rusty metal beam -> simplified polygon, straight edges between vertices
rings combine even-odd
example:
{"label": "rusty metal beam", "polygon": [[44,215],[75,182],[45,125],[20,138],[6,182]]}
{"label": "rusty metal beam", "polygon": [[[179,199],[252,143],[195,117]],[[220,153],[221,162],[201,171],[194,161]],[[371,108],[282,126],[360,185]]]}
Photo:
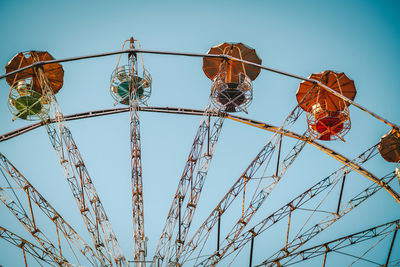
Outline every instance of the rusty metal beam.
{"label": "rusty metal beam", "polygon": [[1,238],[15,246],[19,248],[23,249],[24,257],[26,257],[24,252],[26,252],[33,256],[35,260],[39,260],[44,262],[52,266],[56,266],[57,265],[54,261],[51,255],[51,253],[33,244],[16,234],[0,226],[0,238]]}
{"label": "rusty metal beam", "polygon": [[[217,116],[213,124],[209,118],[209,114],[214,113],[210,102],[203,114],[199,127],[197,131],[188,157],[182,174],[169,212],[159,241],[156,248],[153,258],[154,264],[161,263],[165,260],[172,261],[176,261],[175,257],[182,247],[185,242],[197,205],[206,177],[210,163],[213,157],[213,153],[221,131],[225,117],[223,116]],[[183,214],[175,240],[172,239],[179,216],[182,212],[180,208],[190,188],[190,193],[184,206]]]}
{"label": "rusty metal beam", "polygon": [[33,64],[5,74],[4,75],[0,75],[0,79],[2,79],[30,68],[36,68],[48,64],[68,62],[92,58],[95,58],[109,56],[120,54],[130,54],[141,53],[150,54],[167,55],[184,56],[206,58],[219,58],[238,62],[282,75],[304,81],[307,81],[319,86],[324,89],[356,107],[379,120],[393,128],[400,129],[400,127],[384,118],[369,110],[357,103],[349,99],[338,92],[325,85],[319,81],[311,79],[269,67],[264,66],[256,63],[237,58],[227,55],[221,54],[219,55],[211,54],[188,53],[165,51],[148,50],[138,49],[128,49],[126,50],[116,51],[104,53],[82,56],[67,58],[63,59],[43,61],[34,62]]}
{"label": "rusty metal beam", "polygon": [[[340,219],[352,210],[358,206],[381,189],[383,188],[378,185],[374,183],[373,184],[355,196],[350,200],[347,203],[339,212],[340,213],[332,212],[330,215],[308,229],[298,233],[294,239],[288,244],[287,248],[283,248],[264,261],[261,265],[265,265],[268,264],[272,266],[274,262],[279,262],[289,256],[293,253],[300,247],[334,223]],[[382,182],[388,183],[392,181],[396,176],[393,171],[385,176],[381,178]]]}
{"label": "rusty metal beam", "polygon": [[[370,172],[351,162],[351,160],[339,153],[313,140],[305,140],[307,142],[336,160],[344,164],[349,164],[350,167],[368,179],[378,184],[380,183],[379,179]],[[180,108],[157,107],[140,107],[139,111],[150,112],[154,112],[174,114],[197,115],[204,115],[204,110]],[[129,108],[118,108],[116,109],[109,109],[92,111],[74,114],[64,117],[66,121],[114,114],[130,111]],[[229,114],[224,114],[225,117],[232,120],[268,131],[275,132],[279,127],[269,124],[246,118]],[[13,138],[43,125],[45,123],[36,123],[10,132],[0,136],[0,142]],[[399,204],[400,202],[400,194],[394,190],[387,184],[380,184]],[[283,129],[281,132],[282,135],[297,139],[305,139],[299,134]],[[213,116],[218,116],[218,113],[209,113]],[[49,119],[49,122],[54,122],[56,119]]]}
{"label": "rusty metal beam", "polygon": [[[68,260],[63,257],[56,248],[46,235],[34,224],[25,210],[17,195],[13,192],[13,196],[6,193],[4,188],[0,188],[0,200],[10,211],[26,229],[32,236],[42,247],[55,263],[60,267],[69,264]],[[2,169],[0,170],[6,180],[8,180]]]}
{"label": "rusty metal beam", "polygon": [[[240,252],[241,250],[252,238],[261,234],[279,221],[284,219],[294,211],[299,209],[311,199],[320,194],[331,186],[336,184],[347,174],[353,170],[346,165],[345,165],[307,190],[276,211],[269,215],[236,239],[232,245],[233,248],[231,252],[226,254],[226,257],[237,250]],[[376,146],[373,146],[361,154],[356,158],[351,161],[355,164],[361,165],[370,159],[377,155]],[[393,174],[382,178],[383,182],[389,183],[393,178]],[[287,244],[283,249],[287,251]],[[376,187],[378,185],[372,184]]]}
{"label": "rusty metal beam", "polygon": [[[196,249],[196,248],[200,246],[202,250],[209,236],[212,229],[217,222],[219,216],[225,212],[230,206],[234,200],[244,189],[245,183],[255,175],[261,167],[261,166],[268,165],[278,143],[282,136],[280,134],[285,127],[293,124],[298,119],[302,112],[300,107],[296,106],[287,117],[282,125],[277,130],[259,152],[246,169],[229,190],[214,209],[188,242],[185,245],[177,257],[180,263],[185,262]],[[248,216],[246,219],[250,219],[256,210],[258,204],[254,204],[254,206],[249,207],[246,212]],[[262,203],[265,198],[263,194],[259,194],[254,200],[255,203]],[[239,220],[237,224],[239,233],[243,229],[242,225]],[[274,185],[280,180],[278,178],[274,179]]]}
{"label": "rusty metal beam", "polygon": [[[54,223],[57,228],[57,235],[58,233],[58,229],[60,229],[66,239],[72,242],[73,245],[80,250],[80,251],[93,266],[98,266],[97,260],[100,260],[100,266],[105,264],[97,256],[92,249],[78,234],[64,219],[53,207],[36,189],[18,170],[1,152],[0,154],[0,168],[4,170],[8,175],[19,187],[25,191],[28,197],[30,203],[31,201],[36,204],[43,213]],[[32,215],[34,213],[31,211]],[[61,255],[61,249],[60,252]]]}
{"label": "rusty metal beam", "polygon": [[388,254],[387,259],[384,266],[387,267],[390,259],[391,254],[393,247],[397,234],[398,230],[400,227],[400,222],[397,226],[397,227],[393,235],[393,236],[389,250]]}
{"label": "rusty metal beam", "polygon": [[336,239],[304,250],[292,253],[282,259],[277,259],[273,262],[268,262],[256,266],[274,266],[275,262],[279,262],[282,266],[286,266],[295,264],[299,262],[307,260],[315,257],[324,255],[324,265],[326,261],[326,257],[327,253],[338,251],[341,249],[381,236],[387,235],[392,232],[396,233],[400,226],[400,219],[393,221],[377,226],[352,234],[342,237]]}

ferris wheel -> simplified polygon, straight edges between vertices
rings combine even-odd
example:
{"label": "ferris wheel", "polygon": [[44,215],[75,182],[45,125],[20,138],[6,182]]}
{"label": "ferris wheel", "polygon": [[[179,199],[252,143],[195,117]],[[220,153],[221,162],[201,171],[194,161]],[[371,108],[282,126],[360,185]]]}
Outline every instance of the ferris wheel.
{"label": "ferris wheel", "polygon": [[[244,257],[250,266],[286,266],[318,259],[321,266],[329,263],[331,255],[336,253],[349,254],[353,263],[369,263],[386,266],[400,266],[400,258],[391,252],[399,246],[397,234],[400,224],[400,218],[318,243],[311,243],[327,229],[331,229],[344,217],[379,191],[383,191],[400,205],[400,193],[398,187],[400,172],[396,165],[400,160],[400,127],[354,102],[357,92],[354,81],[344,73],[331,70],[313,73],[307,78],[263,66],[257,51],[242,43],[224,43],[214,46],[205,54],[142,50],[138,40],[131,38],[123,43],[122,51],[56,60],[50,53],[43,51],[32,51],[17,53],[6,66],[6,74],[2,76],[11,87],[8,97],[8,104],[13,120],[38,120],[34,123],[2,135],[0,141],[6,141],[40,127],[45,128],[51,143],[84,223],[87,240],[80,235],[27,178],[5,155],[0,154],[0,166],[4,180],[0,192],[0,199],[32,236],[34,243],[0,225],[0,237],[21,249],[25,264],[31,261],[56,266],[189,266],[242,265]],[[133,255],[125,255],[95,186],[97,178],[92,178],[66,121],[129,112],[130,187],[132,228],[129,232],[133,237]],[[163,229],[148,229],[145,216],[143,159],[140,115],[145,112],[190,115],[201,118],[182,172],[179,178],[166,218],[160,218],[164,223]],[[152,90],[153,77],[145,67],[142,54],[187,56],[202,58],[204,73],[212,82],[209,100],[204,110],[186,108],[156,107],[149,106]],[[64,115],[56,96],[64,84],[64,71],[61,63],[111,55],[120,55],[111,74],[109,90],[114,104],[122,107]],[[202,213],[207,215],[197,221],[195,215],[202,206],[209,169],[221,167],[212,164],[224,124],[227,120],[272,133],[246,166],[225,188],[218,188],[220,198],[215,206]],[[300,80],[296,96],[298,104],[287,111],[287,116],[279,126],[251,119],[249,108],[253,100],[253,82],[262,71],[269,71]],[[296,162],[308,143],[340,163],[339,168],[313,184],[307,184],[306,189],[299,193],[289,193],[285,200],[265,213],[263,209],[276,191],[284,180],[285,175]],[[350,111],[351,105],[390,127],[390,132],[352,159],[328,147],[330,142],[343,142],[351,128]],[[364,166],[379,155],[389,162],[394,162],[393,171],[383,176],[372,173]],[[364,257],[383,239],[391,245],[385,252],[385,262],[373,261]],[[368,186],[353,189],[346,199],[343,192],[350,174],[370,180]],[[36,220],[37,213],[44,213],[56,230],[56,236],[47,233]],[[275,242],[275,249],[257,252],[263,260],[257,262],[253,261],[256,242],[266,243]],[[357,256],[348,253],[349,248],[372,241],[376,243]],[[147,231],[157,232],[159,236],[151,256],[148,252]],[[281,225],[280,238],[272,237],[276,225]],[[295,125],[300,124],[301,134],[292,130]],[[247,145],[237,141],[238,146]]]}

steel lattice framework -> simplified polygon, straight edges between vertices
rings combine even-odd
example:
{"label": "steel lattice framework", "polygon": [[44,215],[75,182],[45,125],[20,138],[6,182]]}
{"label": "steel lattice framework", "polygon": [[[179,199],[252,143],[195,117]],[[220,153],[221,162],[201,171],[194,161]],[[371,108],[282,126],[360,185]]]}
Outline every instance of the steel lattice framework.
{"label": "steel lattice framework", "polygon": [[386,237],[388,234],[393,233],[393,237],[386,262],[384,266],[387,266],[390,258],[391,252],[393,245],[397,232],[400,227],[400,220],[396,220],[391,222],[390,222],[377,226],[349,235],[306,249],[298,252],[292,253],[287,257],[281,260],[279,260],[274,264],[270,265],[267,263],[258,266],[271,266],[276,264],[278,266],[287,266],[316,257],[324,255],[323,266],[325,266],[327,255],[330,252],[340,251],[342,249],[377,237],[382,236]]}
{"label": "steel lattice framework", "polygon": [[[217,223],[220,219],[221,215],[227,210],[234,200],[244,189],[247,182],[251,180],[264,163],[268,163],[270,160],[277,144],[281,137],[280,133],[284,127],[293,124],[302,113],[300,108],[297,106],[290,114],[283,124],[273,135],[267,143],[257,155],[251,163],[223,198],[217,206],[211,213],[192,237],[181,250],[179,257],[181,264],[189,258],[197,247],[202,247],[210,234],[211,230]],[[261,202],[265,197],[261,192]],[[275,178],[273,183],[276,183],[280,180]]]}
{"label": "steel lattice framework", "polygon": [[[134,88],[129,88],[130,131],[131,162],[131,173],[132,195],[132,208],[133,226],[134,254],[135,266],[145,266],[146,248],[146,239],[144,229],[144,217],[143,194],[142,174],[141,153],[140,133],[139,106],[139,101],[136,97],[138,87],[130,83],[129,86]],[[135,54],[129,54],[130,78],[134,82],[134,77],[138,75],[137,70],[137,59]],[[134,44],[131,40],[131,48],[134,48]]]}
{"label": "steel lattice framework", "polygon": [[298,140],[298,141],[290,151],[289,153],[280,164],[277,174],[271,176],[273,182],[269,183],[257,193],[256,197],[252,199],[246,210],[242,215],[237,222],[232,228],[225,238],[222,244],[227,243],[224,248],[218,250],[211,256],[201,262],[200,265],[216,265],[223,257],[227,252],[227,251],[233,244],[245,227],[250,221],[253,216],[258,210],[288,169],[305,146],[306,142],[302,140]]}
{"label": "steel lattice framework", "polygon": [[193,181],[193,174],[191,171],[190,194],[182,218],[181,217],[182,210],[179,210],[179,217],[178,232],[176,235],[175,242],[170,249],[171,251],[168,262],[178,263],[178,258],[176,258],[183,246],[187,237],[190,225],[193,219],[194,215],[201,193],[215,148],[217,142],[223,125],[224,117],[217,117],[211,128],[210,116],[205,115],[199,129],[204,127],[203,122],[207,119],[205,130],[207,134],[207,144],[203,148],[200,154],[197,165],[195,178]]}
{"label": "steel lattice framework", "polygon": [[[53,123],[48,123],[50,118],[44,117],[42,119],[51,141],[52,145],[56,152],[60,163],[63,168],[65,176],[69,184],[80,211],[99,257],[108,265],[112,265],[110,255],[111,255],[118,266],[122,265],[126,266],[127,262],[119,246],[118,242],[99,197],[95,189],[86,167],[75,142],[62,114],[61,109],[51,89],[48,85],[47,78],[39,66],[37,74],[41,83],[42,89],[46,98],[51,105],[51,112],[57,122],[57,129]],[[100,230],[103,233],[105,242],[103,242]],[[88,201],[93,212],[91,212],[87,203]]]}
{"label": "steel lattice framework", "polygon": [[[293,212],[299,209],[313,198],[317,196],[334,185],[335,185],[354,169],[350,168],[348,163],[330,175],[314,185],[282,207],[271,214],[231,242],[221,249],[225,251],[232,247],[231,252],[227,253],[227,255],[231,254],[238,250],[236,257],[248,242],[253,242],[256,237],[261,234],[280,221],[288,217],[290,217]],[[367,150],[351,161],[354,164],[361,165],[378,154],[376,145]],[[289,219],[288,228],[289,233],[290,221]],[[390,176],[392,180],[394,176]],[[340,207],[340,199],[338,204]]]}
{"label": "steel lattice framework", "polygon": [[22,249],[25,262],[25,264],[27,264],[26,257],[26,252],[33,256],[36,261],[40,264],[39,260],[44,262],[52,266],[56,266],[54,264],[54,260],[51,254],[47,251],[35,245],[21,237],[10,231],[0,226],[0,237],[17,247],[21,248]]}
{"label": "steel lattice framework", "polygon": [[[12,179],[26,194],[30,203],[32,202],[36,204],[40,209],[55,225],[57,229],[57,234],[59,230],[63,233],[64,237],[74,245],[86,258],[93,266],[98,266],[98,260],[100,260],[100,264],[104,265],[105,263],[101,261],[92,249],[78,234],[64,219],[43,196],[30,183],[3,154],[0,153],[0,168],[6,172],[8,177]],[[32,218],[34,217],[32,209],[30,209],[32,212]]]}
{"label": "steel lattice framework", "polygon": [[[342,155],[312,140],[307,139],[297,134],[282,128],[282,135],[301,140],[306,140],[306,142],[311,144],[344,164],[348,171],[355,170],[365,176],[370,176],[374,177],[373,175],[361,167],[362,162],[367,160],[377,154],[376,145],[359,156],[361,160],[351,160],[347,159]],[[138,110],[156,112],[163,112],[176,114],[199,115],[204,114],[204,112],[196,110],[186,109],[162,108],[146,107],[140,107]],[[274,132],[279,128],[271,125],[240,117],[222,113],[222,116],[256,127]],[[74,115],[66,116],[68,120],[85,118],[95,116],[105,115],[128,111],[130,109],[122,108],[117,109],[104,110],[83,113]],[[248,241],[253,241],[255,236],[261,233],[263,228],[259,231],[253,232],[253,230],[257,228],[257,226],[236,239],[233,244],[233,248],[236,250],[243,247]],[[37,123],[2,136],[3,140],[15,134],[36,128],[42,125],[42,123]],[[266,223],[269,219],[275,223],[276,216],[279,218],[283,213],[278,212],[267,218]],[[314,188],[314,187],[307,191],[301,196],[305,196],[312,195],[313,190],[319,190]],[[286,205],[287,212],[282,215],[288,216],[290,213],[290,205]],[[382,181],[388,184],[396,176],[392,175],[391,179]],[[331,179],[325,179],[325,184],[331,185],[329,182]],[[209,112],[210,116],[218,116],[218,114]],[[377,186],[380,184],[375,184],[376,188],[380,189],[383,187]],[[237,245],[244,241],[243,246]],[[323,184],[320,188],[324,188]],[[246,237],[243,240],[243,235]],[[51,121],[55,121],[53,118]]]}
{"label": "steel lattice framework", "polygon": [[25,211],[24,207],[19,200],[15,194],[8,194],[4,188],[0,188],[0,199],[3,203],[18,220],[28,231],[32,236],[41,246],[46,253],[50,256],[54,263],[60,266],[68,265],[69,263],[64,257],[61,252],[40,229],[36,224],[34,216],[31,205],[30,206],[30,215]]}
{"label": "steel lattice framework", "polygon": [[[351,160],[316,142],[306,134],[300,135],[292,132],[287,129],[296,122],[303,110],[297,105],[279,128],[274,126],[211,109],[210,103],[204,111],[190,109],[172,108],[140,107],[135,88],[129,88],[129,108],[87,112],[64,117],[42,68],[42,65],[108,55],[127,53],[131,78],[137,75],[137,53],[145,53],[218,58],[229,61],[235,61],[312,83],[320,88],[329,92],[396,129],[400,127],[370,111],[318,81],[291,74],[225,55],[206,55],[200,54],[154,51],[135,49],[132,40],[130,49],[121,51],[68,59],[39,62],[1,76],[0,79],[28,68],[34,68],[42,89],[44,96],[51,105],[52,118],[47,114],[42,114],[40,122],[1,136],[0,142],[11,138],[43,125],[46,129],[94,245],[94,250],[90,248],[54,209],[2,154],[0,154],[1,166],[27,195],[30,209],[30,217],[16,196],[14,201],[1,187],[0,194],[1,200],[14,214],[40,244],[44,249],[38,248],[7,230],[0,228],[0,237],[22,248],[25,257],[25,249],[36,258],[62,266],[69,265],[62,253],[59,240],[59,251],[37,227],[31,205],[32,200],[49,217],[66,238],[76,246],[92,265],[111,266],[124,266],[128,265],[75,142],[65,121],[130,111],[131,178],[134,251],[134,266],[145,266],[146,252],[146,239],[144,231],[143,194],[139,111],[145,111],[195,115],[203,115],[197,132],[153,258],[152,265],[180,266],[186,263],[191,255],[199,248],[195,265],[216,265],[225,257],[238,250],[236,257],[247,243],[251,241],[250,266],[252,262],[252,254],[254,239],[282,219],[288,218],[288,222],[285,246],[264,261],[261,265],[271,266],[289,263],[298,256],[303,260],[319,255],[324,247],[324,264],[328,252],[381,235],[394,232],[391,248],[385,265],[389,263],[390,255],[399,225],[399,220],[348,236],[299,252],[299,248],[383,188],[400,204],[400,195],[389,184],[397,175],[393,172],[379,179],[361,166],[378,153],[375,145],[356,158]],[[271,131],[273,135],[195,233],[188,239],[189,230],[222,127],[225,118]],[[245,228],[307,143],[309,143],[346,165],[310,188],[244,233]],[[336,186],[341,179],[342,183],[337,209],[314,226],[300,232],[289,242],[289,236],[292,213],[313,198],[332,186]],[[344,205],[340,205],[346,176],[353,169],[374,183],[355,196]],[[228,233],[220,244],[220,218],[240,194],[243,194],[242,214]],[[218,224],[217,249],[203,261],[197,262],[212,230]],[[263,170],[260,180],[266,183],[256,188],[254,196],[245,207],[246,186]],[[288,136],[299,140],[281,162],[280,158],[282,136]],[[277,168],[274,175],[264,175],[277,149]],[[306,96],[302,101],[309,101]]]}
{"label": "steel lattice framework", "polygon": [[[307,242],[341,218],[362,203],[381,189],[383,188],[375,183],[365,189],[355,196],[336,212],[332,212],[332,214],[328,216],[315,225],[302,232],[298,235],[290,242],[287,243],[285,247],[281,249],[263,262],[262,265],[270,264],[274,264],[291,255],[295,251]],[[392,180],[396,178],[396,174],[393,171],[380,179],[382,182],[387,183],[391,182]]]}
{"label": "steel lattice framework", "polygon": [[[163,230],[153,258],[153,264],[160,265],[167,256],[170,262],[176,262],[176,258],[185,241],[205,180],[215,147],[221,131],[224,119],[223,116],[217,117],[211,128],[210,112],[212,112],[210,102],[204,113],[194,140],[182,175],[180,179],[176,193]],[[183,213],[182,218],[182,206],[189,188],[190,188],[190,194],[189,198],[186,202],[186,208]],[[175,240],[170,248],[170,244],[172,240],[173,233],[176,227],[178,221],[178,228]],[[170,250],[172,255],[168,256]]]}

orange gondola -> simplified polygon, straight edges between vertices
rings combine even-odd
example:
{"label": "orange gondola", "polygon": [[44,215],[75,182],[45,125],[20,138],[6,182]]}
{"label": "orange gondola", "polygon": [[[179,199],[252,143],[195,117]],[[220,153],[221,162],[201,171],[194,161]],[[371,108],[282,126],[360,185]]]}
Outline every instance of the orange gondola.
{"label": "orange gondola", "polygon": [[[5,67],[6,73],[14,71],[30,65],[36,62],[54,60],[54,59],[48,52],[44,51],[30,51],[26,52],[21,52],[14,56]],[[63,84],[64,71],[60,63],[52,63],[50,64],[46,64],[42,66],[43,71],[46,76],[48,83],[47,85],[52,89],[53,94],[56,94],[62,88]],[[40,85],[39,76],[36,68],[29,68],[20,72],[6,77],[6,80],[9,85],[12,86],[19,80],[30,78],[32,79],[32,89],[38,93],[42,94],[42,86]]]}
{"label": "orange gondola", "polygon": [[[49,108],[49,101],[43,92],[44,88],[49,88],[54,95],[62,88],[64,72],[62,66],[58,63],[51,63],[49,64],[40,65],[40,71],[38,66],[25,69],[21,71],[6,77],[6,81],[11,87],[8,102],[9,109],[14,116],[13,120],[18,119],[31,120],[40,119],[43,113],[47,113]],[[5,67],[6,73],[10,73],[29,66],[35,63],[40,62],[54,60],[54,59],[48,52],[42,51],[29,51],[27,52],[21,52],[14,56]]]}
{"label": "orange gondola", "polygon": [[[330,141],[328,140],[343,139],[343,137],[350,129],[350,118],[348,110],[349,103],[329,92],[320,86],[309,81],[303,81],[300,85],[297,91],[296,96],[298,102],[301,108],[307,112],[307,121],[309,128],[312,137],[321,140]],[[312,79],[318,81],[344,96],[354,101],[356,94],[356,89],[353,81],[343,73],[340,73],[328,70],[323,72],[310,75],[309,79]]]}
{"label": "orange gondola", "polygon": [[[228,112],[233,112],[242,110],[246,111],[246,107],[251,103],[252,97],[252,86],[251,81],[257,78],[260,72],[260,68],[237,61],[224,58],[220,58],[204,57],[203,62],[203,70],[207,77],[213,81],[212,94],[215,105],[218,106]],[[226,55],[258,64],[261,64],[261,60],[258,56],[255,50],[241,43],[223,43],[213,47],[206,54],[219,55]]]}
{"label": "orange gondola", "polygon": [[397,129],[392,129],[392,130],[385,134],[381,139],[378,146],[378,149],[381,155],[386,161],[395,163],[400,162],[400,133]]}

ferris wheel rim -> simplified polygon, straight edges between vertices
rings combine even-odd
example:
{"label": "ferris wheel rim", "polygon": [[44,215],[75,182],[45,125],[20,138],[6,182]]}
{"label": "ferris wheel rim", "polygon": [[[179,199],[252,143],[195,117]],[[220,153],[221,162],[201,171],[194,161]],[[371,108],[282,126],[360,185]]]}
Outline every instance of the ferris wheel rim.
{"label": "ferris wheel rim", "polygon": [[[343,165],[347,165],[354,170],[366,178],[381,186],[384,189],[400,204],[400,194],[398,193],[387,184],[381,182],[377,177],[377,176],[357,164],[353,163],[350,159],[330,148],[317,142],[312,139],[303,140],[338,161]],[[99,110],[90,111],[81,113],[77,113],[65,116],[65,121],[84,119],[94,117],[116,114],[130,111],[128,106],[124,108],[119,108]],[[191,115],[200,116],[204,114],[204,110],[184,108],[164,107],[145,107],[139,107],[139,111],[164,113],[182,115]],[[222,115],[231,120],[254,127],[273,132],[275,132],[279,127],[270,124],[239,116],[226,113]],[[43,126],[43,122],[37,122],[2,135],[0,137],[0,143],[18,136],[40,127]],[[282,135],[299,140],[305,139],[302,135],[288,130],[283,129],[281,133]],[[217,116],[221,113],[211,112],[210,116]]]}
{"label": "ferris wheel rim", "polygon": [[388,120],[350,99],[337,92],[320,81],[308,78],[274,68],[269,67],[249,61],[223,54],[208,54],[196,53],[182,52],[166,51],[154,50],[132,49],[128,49],[126,50],[122,50],[102,53],[75,57],[43,61],[39,61],[32,64],[10,72],[0,75],[0,79],[6,78],[9,76],[31,68],[34,68],[49,64],[68,62],[81,60],[115,55],[120,54],[134,54],[138,53],[164,55],[209,58],[219,58],[238,62],[272,72],[281,75],[289,77],[303,81],[307,81],[322,88],[340,98],[346,102],[353,105],[359,109],[389,126],[400,131],[400,126]]}

